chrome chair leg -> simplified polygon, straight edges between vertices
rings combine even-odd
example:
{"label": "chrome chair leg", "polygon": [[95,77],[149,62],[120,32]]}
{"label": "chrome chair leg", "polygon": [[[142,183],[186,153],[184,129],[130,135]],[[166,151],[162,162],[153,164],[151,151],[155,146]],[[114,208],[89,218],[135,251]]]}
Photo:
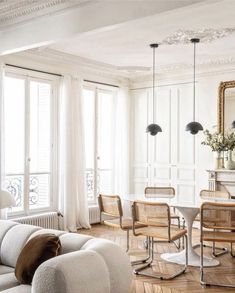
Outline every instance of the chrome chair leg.
{"label": "chrome chair leg", "polygon": [[148,253],[147,258],[134,261],[131,261],[131,265],[133,266],[145,263],[149,261],[151,257],[150,248],[151,250],[150,237],[147,237],[148,248],[146,249],[148,249]]}
{"label": "chrome chair leg", "polygon": [[200,284],[203,286],[216,286],[230,288],[235,288],[235,285],[231,285],[225,284],[215,283],[207,282],[204,277],[204,273],[203,258],[203,249],[205,246],[204,244],[203,246],[203,241],[201,241],[201,246],[200,244],[201,249],[200,260]]}
{"label": "chrome chair leg", "polygon": [[187,237],[185,234],[186,250],[186,254],[185,256],[186,258],[184,267],[179,271],[172,275],[164,276],[163,275],[151,274],[143,271],[147,268],[150,267],[151,267],[154,259],[154,242],[153,237],[149,238],[151,239],[149,244],[151,247],[150,252],[151,250],[150,256],[151,254],[150,261],[143,266],[142,266],[138,268],[133,271],[135,275],[141,275],[158,279],[163,280],[170,280],[182,274],[186,271],[188,263],[188,248],[187,241]]}

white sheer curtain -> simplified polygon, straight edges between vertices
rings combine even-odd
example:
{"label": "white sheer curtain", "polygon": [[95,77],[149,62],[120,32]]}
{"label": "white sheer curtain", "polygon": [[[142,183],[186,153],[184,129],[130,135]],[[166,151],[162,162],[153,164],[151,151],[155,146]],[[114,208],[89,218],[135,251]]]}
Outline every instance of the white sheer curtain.
{"label": "white sheer curtain", "polygon": [[64,228],[70,231],[76,231],[78,227],[90,228],[89,220],[88,205],[86,193],[85,176],[85,164],[84,141],[81,97],[82,91],[82,80],[69,76],[65,76],[62,80],[61,89],[59,111],[59,159],[59,203],[60,209],[64,217]]}
{"label": "white sheer curtain", "polygon": [[130,133],[129,128],[129,122],[130,116],[129,118],[130,108],[130,102],[129,87],[121,87],[118,92],[116,108],[116,118],[115,141],[114,164],[114,175],[115,189],[115,193],[121,196],[129,193],[129,137]]}
{"label": "white sheer curtain", "polygon": [[4,167],[4,102],[3,91],[4,77],[5,71],[4,64],[2,63],[0,63],[0,189],[4,188],[3,187],[4,177],[4,172],[5,168]]}

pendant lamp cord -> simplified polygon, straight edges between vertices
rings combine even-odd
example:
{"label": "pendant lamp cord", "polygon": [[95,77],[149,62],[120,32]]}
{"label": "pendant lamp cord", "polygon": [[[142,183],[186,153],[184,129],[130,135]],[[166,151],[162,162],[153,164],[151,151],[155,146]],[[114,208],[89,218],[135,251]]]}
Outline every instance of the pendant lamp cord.
{"label": "pendant lamp cord", "polygon": [[153,47],[153,94],[152,92],[153,98],[153,124],[155,120],[155,49],[157,48]]}
{"label": "pendant lamp cord", "polygon": [[193,79],[193,120],[195,123],[195,109],[196,105],[195,98],[195,85],[196,87],[195,83],[196,83],[195,79],[195,75],[196,59],[196,42],[194,42],[194,67],[193,76],[194,74]]}

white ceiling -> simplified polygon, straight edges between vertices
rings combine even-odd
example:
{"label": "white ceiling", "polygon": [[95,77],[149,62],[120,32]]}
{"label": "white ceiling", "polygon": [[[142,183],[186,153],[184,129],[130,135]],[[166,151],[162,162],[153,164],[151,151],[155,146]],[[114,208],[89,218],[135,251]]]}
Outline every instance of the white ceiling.
{"label": "white ceiling", "polygon": [[[144,67],[151,67],[152,61],[152,53],[149,44],[155,42],[160,42],[180,30],[183,31],[191,30],[195,31],[195,37],[197,37],[199,32],[208,29],[213,29],[218,30],[226,28],[235,28],[235,1],[233,0],[175,0],[145,0],[146,4],[154,2],[159,4],[159,12],[147,17],[141,18],[105,28],[74,36],[64,41],[49,46],[49,48],[78,56],[113,65],[128,68],[143,66]],[[220,60],[235,58],[235,33],[211,42],[203,43],[199,44],[197,50],[198,63],[203,63],[220,62]],[[191,64],[192,62],[193,48],[191,44],[180,44],[176,45],[163,45],[158,48],[156,52],[158,65],[164,67]],[[209,36],[213,35],[209,31]]]}

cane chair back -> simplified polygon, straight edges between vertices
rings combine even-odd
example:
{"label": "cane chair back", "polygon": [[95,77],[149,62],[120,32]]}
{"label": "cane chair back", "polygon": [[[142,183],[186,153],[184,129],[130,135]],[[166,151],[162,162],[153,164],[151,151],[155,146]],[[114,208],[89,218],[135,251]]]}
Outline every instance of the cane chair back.
{"label": "cane chair back", "polygon": [[175,189],[172,187],[146,187],[145,190],[145,197],[148,198],[173,198],[175,195]]}
{"label": "cane chair back", "polygon": [[201,190],[200,193],[200,197],[203,198],[214,198],[229,199],[230,197],[230,193],[226,191],[221,191],[215,190],[217,191],[207,190]]}
{"label": "cane chair back", "polygon": [[220,203],[210,202],[206,202],[202,204],[201,209],[201,226],[202,228],[219,230],[235,230],[235,203]]}
{"label": "cane chair back", "polygon": [[120,197],[116,195],[101,195],[101,193],[98,197],[98,201],[100,209],[100,212],[104,214],[105,215],[113,217],[121,217],[123,216],[123,212],[122,208],[121,201]]}
{"label": "cane chair back", "polygon": [[144,225],[158,227],[166,227],[170,226],[170,210],[168,204],[164,203],[154,203],[139,201],[135,201],[133,204],[133,221]]}

